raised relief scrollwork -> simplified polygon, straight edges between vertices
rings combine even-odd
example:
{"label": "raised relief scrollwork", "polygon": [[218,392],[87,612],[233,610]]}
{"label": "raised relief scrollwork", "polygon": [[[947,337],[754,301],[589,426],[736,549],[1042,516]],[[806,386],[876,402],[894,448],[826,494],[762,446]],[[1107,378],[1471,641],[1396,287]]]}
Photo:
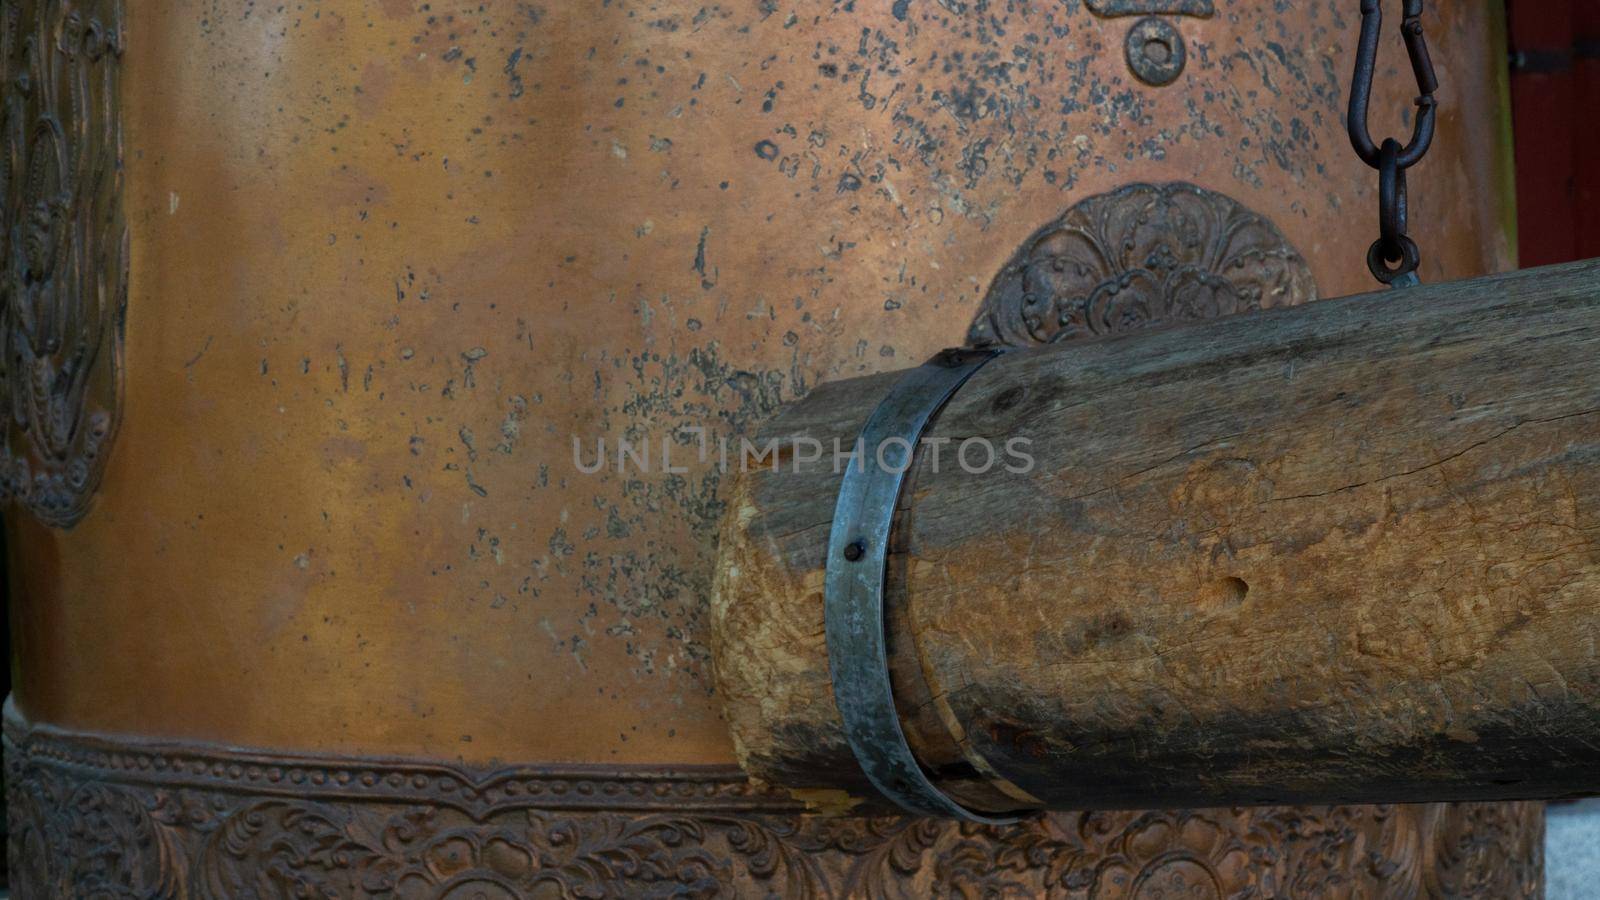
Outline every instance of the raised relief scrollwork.
{"label": "raised relief scrollwork", "polygon": [[101,474],[118,419],[123,321],[127,299],[128,235],[122,208],[122,145],[118,88],[122,47],[122,8],[118,0],[37,0],[0,6],[0,142],[0,192],[5,212],[0,234],[0,433],[0,496],[16,500],[48,524],[71,527],[86,511]]}
{"label": "raised relief scrollwork", "polygon": [[12,888],[18,898],[101,897],[225,898],[243,900],[288,897],[395,898],[687,897],[900,898],[1016,897],[1105,898],[1388,897],[1536,898],[1541,890],[1540,804],[1279,808],[1053,814],[1002,828],[906,817],[830,818],[807,814],[785,795],[754,786],[729,768],[514,767],[477,771],[439,764],[293,756],[92,736],[29,725],[9,710],[4,731]]}
{"label": "raised relief scrollwork", "polygon": [[1128,332],[1147,326],[1202,319],[1265,308],[1295,305],[1316,299],[1316,287],[1308,266],[1273,223],[1224,195],[1185,183],[1129,185],[1082,201],[1030,236],[995,278],[969,332],[968,343],[975,346],[1025,346]]}

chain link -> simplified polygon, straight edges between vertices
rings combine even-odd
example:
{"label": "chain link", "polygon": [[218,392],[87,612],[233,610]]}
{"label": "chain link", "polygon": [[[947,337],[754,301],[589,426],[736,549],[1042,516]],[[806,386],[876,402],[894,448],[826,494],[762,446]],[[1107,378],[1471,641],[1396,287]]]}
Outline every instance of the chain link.
{"label": "chain link", "polygon": [[1401,30],[1419,92],[1416,102],[1418,109],[1410,141],[1403,146],[1395,137],[1376,144],[1369,133],[1368,116],[1383,17],[1380,0],[1361,0],[1362,26],[1349,104],[1348,129],[1352,146],[1362,161],[1379,172],[1380,237],[1368,251],[1368,267],[1378,281],[1398,288],[1418,284],[1416,271],[1420,262],[1420,250],[1408,234],[1408,207],[1406,171],[1419,162],[1429,150],[1435,133],[1437,103],[1434,97],[1438,84],[1421,23],[1423,0],[1404,0]]}

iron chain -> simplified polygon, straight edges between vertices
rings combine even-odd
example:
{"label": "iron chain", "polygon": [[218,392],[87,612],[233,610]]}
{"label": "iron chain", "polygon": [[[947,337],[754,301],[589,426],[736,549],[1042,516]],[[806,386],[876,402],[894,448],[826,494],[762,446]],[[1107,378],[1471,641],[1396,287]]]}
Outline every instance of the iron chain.
{"label": "iron chain", "polygon": [[1415,102],[1418,109],[1410,142],[1403,145],[1393,137],[1379,144],[1373,141],[1368,128],[1368,116],[1383,17],[1380,0],[1361,0],[1362,26],[1349,104],[1348,127],[1351,144],[1362,161],[1379,172],[1380,237],[1368,251],[1368,266],[1375,278],[1385,284],[1400,287],[1418,284],[1416,273],[1420,260],[1420,250],[1408,234],[1408,205],[1406,172],[1426,155],[1434,137],[1437,108],[1434,94],[1439,87],[1421,24],[1423,0],[1404,0],[1402,32],[1419,92]]}

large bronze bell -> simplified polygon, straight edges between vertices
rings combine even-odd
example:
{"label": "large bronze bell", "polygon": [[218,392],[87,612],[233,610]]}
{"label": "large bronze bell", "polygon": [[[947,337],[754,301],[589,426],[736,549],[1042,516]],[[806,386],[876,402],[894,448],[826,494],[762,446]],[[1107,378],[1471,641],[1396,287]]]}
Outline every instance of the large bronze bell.
{"label": "large bronze bell", "polygon": [[[1463,282],[1514,268],[1500,14],[1494,4],[1435,4],[1424,16],[1440,85],[1431,153],[1411,169],[1408,224],[1423,287],[1315,304],[1368,291],[1380,178],[1349,146],[1345,111],[1362,10],[1349,0],[831,0],[749,3],[0,0],[4,311],[0,373],[14,683],[4,725],[12,887],[20,897],[1538,896],[1543,806],[1536,800],[1594,787],[1588,523],[1591,265]],[[934,475],[919,455],[877,514],[882,543],[832,535],[841,484],[796,437],[851,443],[904,375],[949,346],[904,408],[926,410],[912,437],[1031,436],[1035,475],[1006,472],[1005,441],[988,475]],[[876,721],[952,808],[916,818],[868,776],[839,719],[824,618],[831,549],[877,568],[889,718]],[[1414,95],[1399,28],[1381,33],[1371,134],[1402,134]]]}

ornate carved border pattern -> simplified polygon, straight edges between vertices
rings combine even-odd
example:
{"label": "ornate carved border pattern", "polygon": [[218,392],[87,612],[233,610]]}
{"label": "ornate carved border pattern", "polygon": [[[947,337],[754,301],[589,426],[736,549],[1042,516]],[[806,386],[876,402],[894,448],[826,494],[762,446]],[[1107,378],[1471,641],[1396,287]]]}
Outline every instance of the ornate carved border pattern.
{"label": "ornate carved border pattern", "polygon": [[123,21],[121,0],[22,0],[0,4],[0,197],[5,205],[0,237],[0,476],[0,498],[15,498],[49,524],[69,527],[84,515],[100,476],[118,418],[123,322],[127,298],[128,236],[122,205],[122,139],[118,94]]}
{"label": "ornate carved border pattern", "polygon": [[1306,262],[1271,221],[1226,196],[1186,183],[1161,184],[1132,184],[1079,202],[1030,237],[994,279],[967,338],[973,346],[1024,346],[1125,332],[1148,326],[1315,301],[1317,288]]}
{"label": "ornate carved border pattern", "polygon": [[791,799],[753,786],[730,768],[638,769],[512,767],[483,773],[432,763],[308,757],[106,738],[28,725],[8,707],[4,733],[12,888],[18,897],[313,898],[888,897],[1242,898],[1247,897],[1537,897],[1542,887],[1542,807],[1536,804],[1088,813],[1054,815],[1000,830],[905,818],[829,819],[802,814]]}

